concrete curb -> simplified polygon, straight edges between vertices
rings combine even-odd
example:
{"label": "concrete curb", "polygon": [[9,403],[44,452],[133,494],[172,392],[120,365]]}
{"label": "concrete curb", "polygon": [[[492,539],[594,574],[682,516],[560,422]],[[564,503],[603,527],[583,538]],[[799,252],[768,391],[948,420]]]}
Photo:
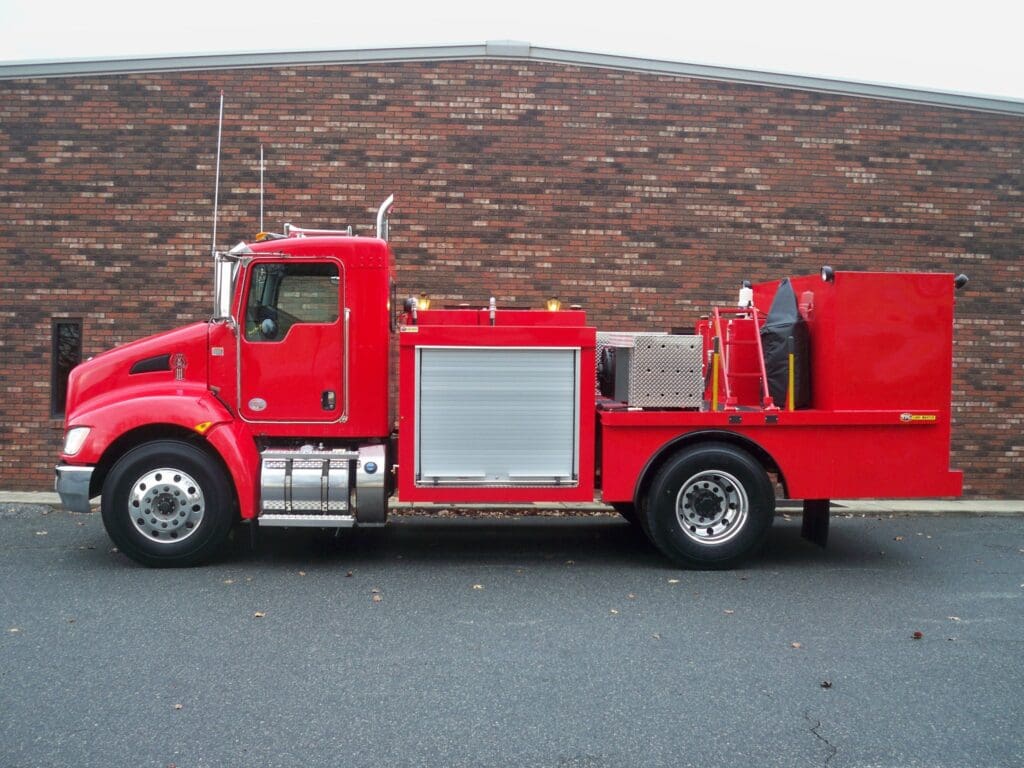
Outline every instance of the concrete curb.
{"label": "concrete curb", "polygon": [[[895,499],[847,500],[837,499],[832,501],[832,511],[839,513],[878,515],[896,514],[901,515],[1024,515],[1024,500],[946,499]],[[466,504],[419,504],[398,501],[390,503],[390,509],[398,513],[408,514],[414,510],[428,512],[454,508],[472,510],[528,510],[575,511],[593,514],[614,512],[608,505],[601,503]],[[0,503],[35,504],[60,508],[59,496],[53,492],[22,492],[0,491]],[[780,500],[778,506],[779,511],[792,512],[801,510],[801,502],[792,500]]]}

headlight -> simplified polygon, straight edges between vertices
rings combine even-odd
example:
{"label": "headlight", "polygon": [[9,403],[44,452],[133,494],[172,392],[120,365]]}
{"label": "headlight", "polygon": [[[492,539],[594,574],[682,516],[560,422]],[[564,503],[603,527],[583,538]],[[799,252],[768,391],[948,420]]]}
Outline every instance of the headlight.
{"label": "headlight", "polygon": [[69,430],[65,437],[63,453],[69,456],[75,455],[79,452],[91,430],[91,427],[76,427]]}

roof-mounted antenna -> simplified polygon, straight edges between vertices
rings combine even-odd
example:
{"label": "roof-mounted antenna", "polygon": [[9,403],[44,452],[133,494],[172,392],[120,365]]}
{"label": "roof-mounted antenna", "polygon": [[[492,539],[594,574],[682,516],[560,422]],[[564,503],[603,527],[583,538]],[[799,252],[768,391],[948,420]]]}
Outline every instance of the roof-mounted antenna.
{"label": "roof-mounted antenna", "polygon": [[264,227],[264,148],[262,143],[260,146],[260,214],[259,229],[260,233],[265,232]]}
{"label": "roof-mounted antenna", "polygon": [[219,195],[219,181],[223,119],[224,97],[224,93],[222,89],[220,96],[220,103],[218,127],[215,180],[215,194],[213,218],[213,227],[211,253],[216,258],[216,249],[217,227]]}

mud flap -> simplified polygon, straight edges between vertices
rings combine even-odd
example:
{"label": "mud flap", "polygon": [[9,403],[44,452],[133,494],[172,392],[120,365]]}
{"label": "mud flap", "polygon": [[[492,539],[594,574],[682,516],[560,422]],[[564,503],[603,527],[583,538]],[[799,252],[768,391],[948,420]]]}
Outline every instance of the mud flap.
{"label": "mud flap", "polygon": [[830,499],[805,499],[803,503],[803,511],[801,535],[810,542],[824,548],[827,543],[829,530],[830,504]]}

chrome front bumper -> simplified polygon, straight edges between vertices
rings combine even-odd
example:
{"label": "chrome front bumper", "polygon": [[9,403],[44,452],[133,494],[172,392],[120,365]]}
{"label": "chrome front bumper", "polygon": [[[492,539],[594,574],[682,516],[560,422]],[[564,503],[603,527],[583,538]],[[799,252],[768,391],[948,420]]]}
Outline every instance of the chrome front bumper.
{"label": "chrome front bumper", "polygon": [[81,513],[91,512],[89,488],[94,468],[89,466],[58,465],[55,469],[56,474],[55,489],[59,495],[64,506],[71,511]]}

